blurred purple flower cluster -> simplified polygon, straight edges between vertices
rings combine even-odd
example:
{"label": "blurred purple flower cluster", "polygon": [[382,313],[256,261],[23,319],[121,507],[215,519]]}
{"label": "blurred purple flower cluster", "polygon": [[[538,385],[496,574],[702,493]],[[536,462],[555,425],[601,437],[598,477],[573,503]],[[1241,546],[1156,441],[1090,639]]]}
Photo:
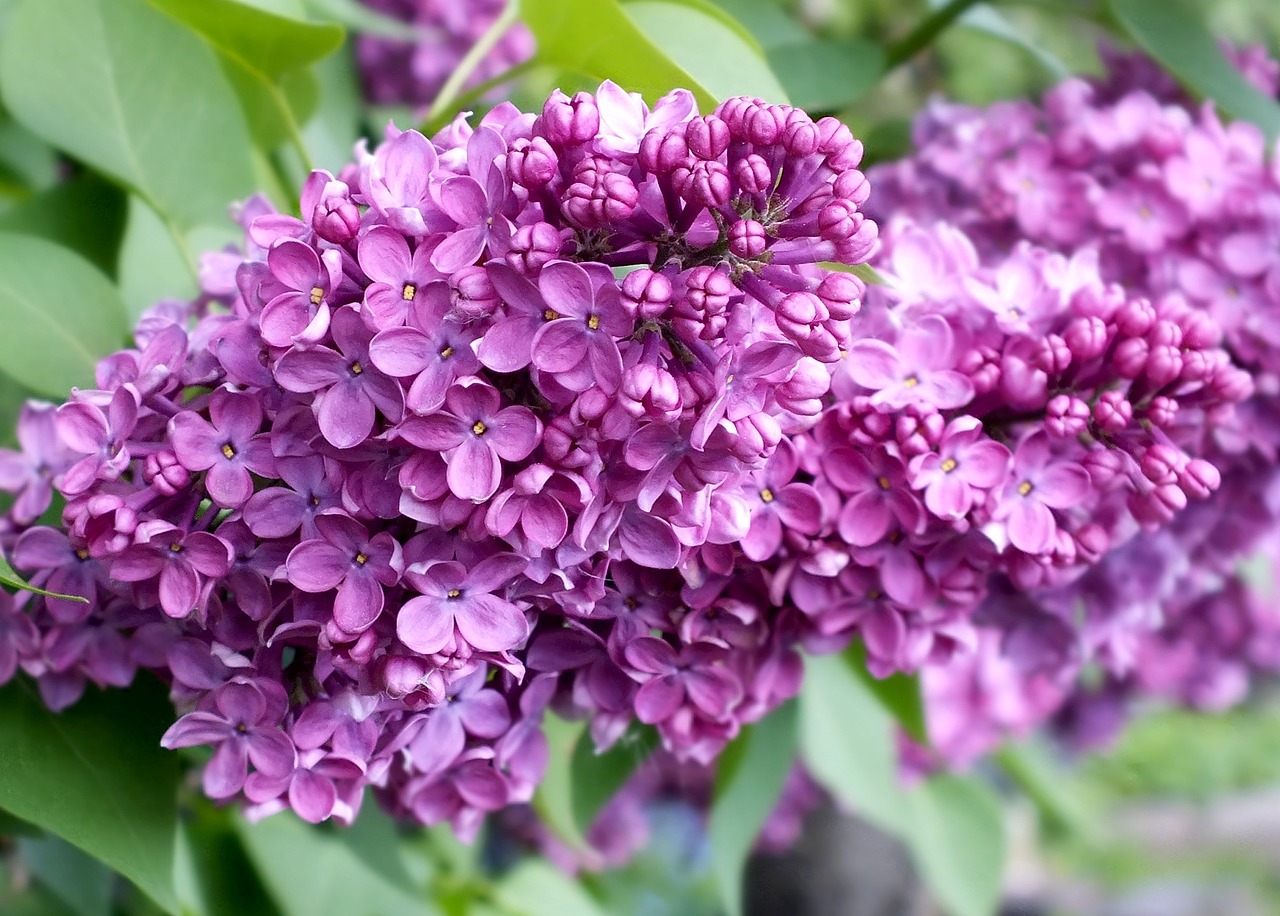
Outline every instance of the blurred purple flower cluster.
{"label": "blurred purple flower cluster", "polygon": [[[485,813],[529,799],[546,766],[543,711],[589,718],[596,743],[607,748],[640,719],[679,759],[709,762],[735,733],[799,689],[798,619],[764,601],[763,568],[732,575],[738,557],[769,558],[787,526],[816,535],[822,509],[812,488],[792,482],[798,457],[783,438],[815,424],[836,363],[849,348],[863,284],[816,262],[866,260],[877,231],[858,211],[867,193],[859,144],[839,122],[740,97],[701,117],[689,93],[674,91],[652,107],[608,82],[596,94],[552,95],[538,116],[501,104],[474,127],[461,118],[433,139],[398,130],[338,176],[314,172],[302,192],[300,220],[254,199],[241,210],[246,248],[205,257],[198,303],[162,302],[141,319],[134,347],[102,360],[95,384],[59,406],[31,404],[21,418],[22,451],[0,455],[0,485],[17,494],[2,541],[15,566],[37,586],[90,599],[84,603],[23,593],[0,606],[0,677],[25,669],[54,709],[73,703],[87,684],[125,685],[139,667],[161,672],[183,714],[164,737],[165,747],[212,746],[203,786],[213,799],[243,798],[255,816],[290,807],[307,820],[352,819],[368,786],[392,812],[473,833]],[[38,524],[57,490],[66,499],[61,529]]]}
{"label": "blurred purple flower cluster", "polygon": [[[1010,733],[1021,733],[1051,718],[1070,739],[1087,745],[1114,735],[1129,699],[1153,694],[1204,708],[1222,708],[1244,697],[1252,673],[1280,670],[1280,613],[1271,584],[1245,574],[1251,559],[1273,569],[1280,539],[1280,348],[1280,172],[1258,129],[1244,122],[1222,124],[1211,105],[1195,106],[1149,60],[1110,54],[1105,81],[1067,80],[1048,92],[1042,105],[1010,101],[986,109],[936,102],[916,121],[916,154],[874,171],[877,214],[892,214],[881,268],[904,278],[891,291],[896,319],[960,312],[970,328],[980,314],[1016,333],[1016,324],[1038,329],[1010,375],[1010,346],[966,349],[957,365],[981,364],[1009,409],[1043,411],[1047,439],[1087,468],[1091,486],[1054,511],[1059,521],[1090,512],[1089,528],[1076,531],[1076,554],[1116,548],[1083,575],[1062,575],[1072,569],[1017,567],[973,615],[982,630],[979,652],[924,673],[936,747],[951,762],[968,763]],[[1228,52],[1242,72],[1266,94],[1276,95],[1280,67],[1257,50]],[[1074,289],[1070,322],[1053,325],[1054,296]],[[1081,390],[1082,371],[1096,349],[1095,375]],[[1124,503],[1091,508],[1118,488]],[[1008,539],[1021,546],[1010,515]]]}
{"label": "blurred purple flower cluster", "polygon": [[[365,5],[412,27],[416,40],[410,41],[369,33],[360,35],[355,43],[356,57],[367,98],[378,104],[430,105],[468,52],[496,22],[506,5],[506,0],[360,0]],[[480,61],[463,88],[472,88],[533,57],[534,39],[522,23],[514,23]]]}

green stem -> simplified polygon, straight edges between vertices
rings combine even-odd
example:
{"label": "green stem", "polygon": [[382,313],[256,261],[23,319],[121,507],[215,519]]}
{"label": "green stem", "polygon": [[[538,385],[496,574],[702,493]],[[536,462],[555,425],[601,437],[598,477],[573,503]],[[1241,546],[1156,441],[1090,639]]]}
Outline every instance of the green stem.
{"label": "green stem", "polygon": [[433,121],[452,108],[464,85],[484,59],[503,36],[517,21],[519,4],[517,0],[507,0],[502,13],[482,36],[468,51],[442,88],[430,107],[426,120]]}
{"label": "green stem", "polygon": [[965,12],[983,0],[949,0],[951,1],[924,19],[909,33],[887,49],[885,72],[889,72],[912,57],[918,52],[932,43],[936,37],[948,28]]}
{"label": "green stem", "polygon": [[[451,107],[457,111],[465,111],[496,87],[512,81],[534,68],[539,63],[534,57],[513,66],[491,78],[484,81],[456,98]],[[447,111],[440,114],[430,114],[420,122],[419,131],[430,137],[445,125],[449,119]]]}

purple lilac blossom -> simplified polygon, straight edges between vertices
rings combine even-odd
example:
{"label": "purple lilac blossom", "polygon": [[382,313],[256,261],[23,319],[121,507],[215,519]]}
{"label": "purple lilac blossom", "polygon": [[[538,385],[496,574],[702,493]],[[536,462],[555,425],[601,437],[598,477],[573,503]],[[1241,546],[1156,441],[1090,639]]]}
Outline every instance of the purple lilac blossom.
{"label": "purple lilac blossom", "polygon": [[[0,485],[16,495],[0,544],[35,583],[89,598],[89,604],[23,593],[0,607],[0,676],[26,671],[56,709],[75,701],[87,684],[118,686],[146,667],[166,678],[180,714],[165,746],[211,745],[204,789],[216,799],[239,799],[252,818],[291,808],[306,820],[352,820],[368,790],[393,813],[474,833],[487,813],[529,800],[546,766],[545,711],[587,720],[601,750],[647,720],[674,759],[707,765],[739,731],[799,691],[799,614],[768,604],[767,564],[795,538],[815,539],[831,522],[787,437],[816,424],[859,308],[863,284],[818,262],[861,263],[872,250],[878,229],[858,212],[867,195],[859,142],[839,122],[753,99],[732,99],[705,116],[682,89],[650,105],[608,82],[596,93],[554,94],[538,114],[501,104],[475,126],[460,118],[434,138],[395,129],[336,176],[316,171],[303,187],[299,218],[252,199],[240,208],[245,254],[205,258],[198,302],[161,304],[142,317],[134,347],[103,360],[95,383],[60,406],[31,405],[19,421],[21,450],[0,455]],[[56,493],[62,529],[31,526]]]}

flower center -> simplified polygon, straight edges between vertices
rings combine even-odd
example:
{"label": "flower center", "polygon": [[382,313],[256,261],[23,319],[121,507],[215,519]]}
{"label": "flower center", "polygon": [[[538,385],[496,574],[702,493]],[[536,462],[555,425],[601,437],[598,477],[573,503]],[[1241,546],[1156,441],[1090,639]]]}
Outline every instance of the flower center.
{"label": "flower center", "polygon": [[889,490],[891,485],[889,478],[882,475],[876,480],[882,490]]}
{"label": "flower center", "polygon": [[957,466],[957,462],[951,458],[946,458],[941,464],[941,470],[946,473],[949,473],[955,470]]}
{"label": "flower center", "polygon": [[320,305],[324,296],[324,289],[318,286],[314,286],[310,292],[310,300],[313,305]]}
{"label": "flower center", "polygon": [[359,361],[355,361],[350,365],[350,370],[353,375],[359,375],[363,373],[363,368]]}
{"label": "flower center", "polygon": [[172,542],[169,546],[169,552],[176,554],[182,552],[183,547],[180,543],[176,542]]}
{"label": "flower center", "polygon": [[222,444],[221,451],[225,458],[230,459],[234,458],[236,455],[236,451],[230,442]]}
{"label": "flower center", "polygon": [[906,378],[903,382],[903,386],[909,388],[916,387],[919,383],[919,378],[913,375]]}
{"label": "flower center", "polygon": [[560,316],[558,312],[549,308],[544,311],[544,319],[547,321],[557,320]]}
{"label": "flower center", "polygon": [[765,488],[760,491],[760,497],[764,503],[770,503],[775,500],[775,495],[772,490],[768,488]]}
{"label": "flower center", "polygon": [[441,359],[447,359],[454,355],[455,350],[452,346],[446,345],[440,352]]}
{"label": "flower center", "polygon": [[405,301],[410,301],[414,299],[416,295],[416,286],[407,282],[403,287],[402,294],[402,299]]}
{"label": "flower center", "polygon": [[89,551],[85,548],[81,548],[74,551],[77,558],[83,561],[89,559],[90,555]]}
{"label": "flower center", "polygon": [[472,430],[476,436],[481,436],[485,434],[487,430],[486,425],[481,421],[477,420],[473,425]]}
{"label": "flower center", "polygon": [[599,316],[593,314],[588,317],[587,324],[590,330],[599,330],[600,320]]}
{"label": "flower center", "polygon": [[1033,484],[1029,481],[1022,481],[1017,488],[1017,492],[1022,496],[1027,496],[1033,489]]}
{"label": "flower center", "polygon": [[461,590],[457,589],[451,589],[447,591],[446,596],[448,599],[453,600],[460,598],[461,594]]}
{"label": "flower center", "polygon": [[364,566],[368,561],[368,557],[365,553],[361,552],[355,556],[354,561],[358,566]]}

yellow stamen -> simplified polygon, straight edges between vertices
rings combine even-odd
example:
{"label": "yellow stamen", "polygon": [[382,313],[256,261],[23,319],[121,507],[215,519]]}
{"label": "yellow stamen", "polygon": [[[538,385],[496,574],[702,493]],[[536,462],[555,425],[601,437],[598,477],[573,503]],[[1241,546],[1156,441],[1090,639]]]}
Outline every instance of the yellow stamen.
{"label": "yellow stamen", "polygon": [[765,488],[760,491],[760,496],[763,502],[768,503],[774,501],[775,495],[770,488]]}
{"label": "yellow stamen", "polygon": [[918,385],[919,381],[917,377],[913,375],[905,379],[903,383],[904,387],[912,388]]}
{"label": "yellow stamen", "polygon": [[355,558],[355,563],[361,566],[365,565],[368,561],[368,556],[363,553],[358,553]]}
{"label": "yellow stamen", "polygon": [[954,471],[957,466],[957,462],[954,459],[948,458],[941,463],[941,468],[943,472],[948,473]]}
{"label": "yellow stamen", "polygon": [[410,301],[414,299],[416,295],[416,287],[412,284],[405,283],[402,292],[402,299],[406,301]]}
{"label": "yellow stamen", "polygon": [[183,548],[181,544],[176,542],[170,543],[169,550],[173,553],[177,553],[182,552]]}
{"label": "yellow stamen", "polygon": [[473,424],[472,431],[477,436],[483,436],[487,430],[486,425],[481,421],[477,421]]}
{"label": "yellow stamen", "polygon": [[226,443],[221,446],[221,451],[225,458],[230,459],[234,458],[236,454],[234,447],[230,443]]}
{"label": "yellow stamen", "polygon": [[316,286],[311,289],[310,294],[310,300],[313,305],[319,305],[323,301],[324,291],[321,287]]}
{"label": "yellow stamen", "polygon": [[447,591],[447,597],[450,599],[458,599],[461,595],[461,591],[457,589],[452,589]]}
{"label": "yellow stamen", "polygon": [[363,368],[361,364],[357,361],[353,362],[350,368],[352,373],[355,375],[359,375],[363,373]]}
{"label": "yellow stamen", "polygon": [[557,319],[560,317],[559,313],[552,309],[549,308],[544,311],[544,319],[547,321],[552,321]]}
{"label": "yellow stamen", "polygon": [[454,355],[455,349],[451,346],[446,346],[441,350],[439,354],[442,359],[447,359]]}
{"label": "yellow stamen", "polygon": [[587,323],[590,330],[598,330],[600,323],[600,318],[596,315],[589,315]]}
{"label": "yellow stamen", "polygon": [[886,476],[881,476],[876,480],[882,490],[889,490],[891,485],[889,478]]}
{"label": "yellow stamen", "polygon": [[1032,483],[1029,481],[1022,481],[1017,488],[1018,493],[1023,496],[1027,496],[1032,491],[1033,487]]}
{"label": "yellow stamen", "polygon": [[90,555],[89,550],[82,548],[75,551],[77,557],[81,560],[85,560],[89,559]]}

